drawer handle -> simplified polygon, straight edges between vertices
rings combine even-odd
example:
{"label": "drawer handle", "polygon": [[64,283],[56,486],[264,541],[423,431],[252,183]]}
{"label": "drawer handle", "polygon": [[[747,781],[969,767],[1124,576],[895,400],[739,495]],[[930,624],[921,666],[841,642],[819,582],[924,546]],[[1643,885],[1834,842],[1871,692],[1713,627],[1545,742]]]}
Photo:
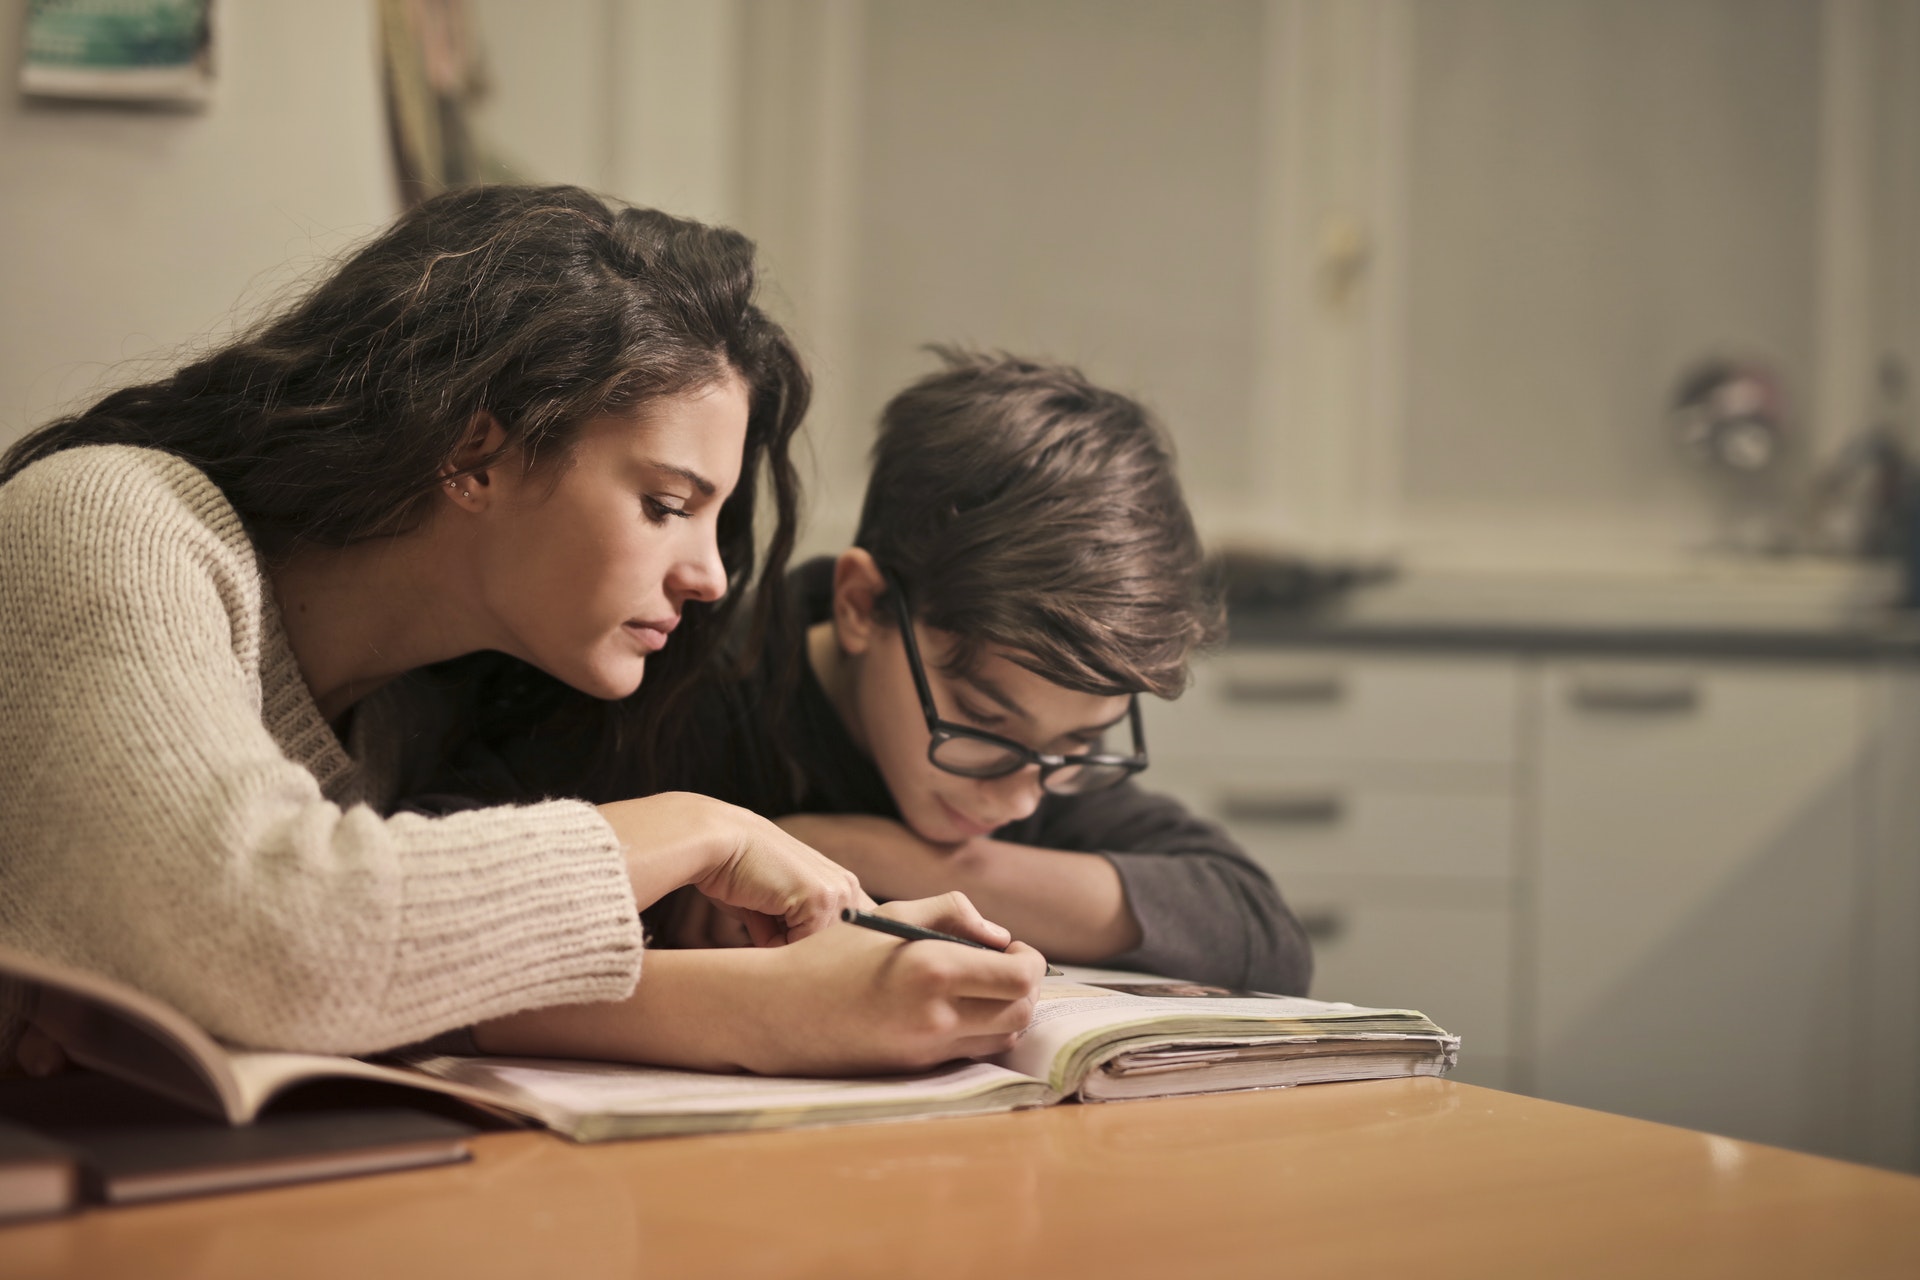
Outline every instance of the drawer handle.
{"label": "drawer handle", "polygon": [[1576,681],[1571,691],[1571,701],[1579,708],[1593,711],[1651,713],[1683,713],[1695,710],[1702,700],[1698,681],[1689,677],[1676,677],[1668,679],[1634,679],[1593,677]]}
{"label": "drawer handle", "polygon": [[1221,798],[1217,809],[1224,819],[1233,821],[1295,826],[1335,826],[1344,819],[1347,805],[1344,796],[1337,792],[1296,792],[1228,791]]}
{"label": "drawer handle", "polygon": [[1346,694],[1345,682],[1338,672],[1294,673],[1236,673],[1228,675],[1223,686],[1223,696],[1230,701],[1282,705],[1325,705],[1342,701]]}
{"label": "drawer handle", "polygon": [[1317,945],[1334,942],[1346,933],[1348,925],[1347,913],[1337,908],[1300,911],[1297,917],[1303,932],[1311,942]]}

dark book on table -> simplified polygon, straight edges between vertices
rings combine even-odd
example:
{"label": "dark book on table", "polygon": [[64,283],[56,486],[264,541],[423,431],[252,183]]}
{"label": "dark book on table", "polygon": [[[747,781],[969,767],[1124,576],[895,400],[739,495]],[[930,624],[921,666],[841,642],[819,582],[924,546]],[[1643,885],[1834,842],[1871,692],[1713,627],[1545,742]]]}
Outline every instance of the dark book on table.
{"label": "dark book on table", "polygon": [[64,1213],[78,1202],[79,1190],[79,1156],[71,1147],[21,1124],[0,1120],[0,1224]]}
{"label": "dark book on table", "polygon": [[0,1079],[0,1135],[11,1129],[64,1155],[68,1171],[67,1202],[42,1211],[55,1213],[79,1200],[109,1204],[126,1204],[432,1166],[467,1160],[466,1139],[475,1132],[473,1125],[410,1107],[314,1105],[262,1116],[251,1126],[235,1127],[108,1076],[85,1070],[68,1070],[45,1079]]}

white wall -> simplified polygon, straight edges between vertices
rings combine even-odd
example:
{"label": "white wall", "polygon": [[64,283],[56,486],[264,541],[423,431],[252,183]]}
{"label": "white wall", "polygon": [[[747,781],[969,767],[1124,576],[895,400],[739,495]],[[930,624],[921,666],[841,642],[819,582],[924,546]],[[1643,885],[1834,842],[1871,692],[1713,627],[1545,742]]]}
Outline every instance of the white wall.
{"label": "white wall", "polygon": [[476,128],[515,174],[546,182],[570,183],[596,190],[610,189],[613,164],[612,77],[617,62],[611,48],[615,0],[473,0],[472,9],[487,72],[488,91],[473,113]]}
{"label": "white wall", "polygon": [[865,478],[865,454],[881,404],[910,379],[934,368],[923,344],[955,342],[1075,361],[1095,377],[1138,394],[1166,419],[1196,493],[1242,497],[1249,468],[1256,338],[1252,254],[1259,214],[1263,3],[1221,0],[1198,9],[1154,0],[969,0],[830,0],[805,6],[758,0],[744,7],[746,61],[741,227],[760,241],[816,375],[820,395],[808,428],[815,458],[808,548],[830,548],[849,537]]}
{"label": "white wall", "polygon": [[[1075,360],[1159,407],[1174,432],[1197,511],[1209,532],[1484,560],[1681,556],[1711,533],[1712,512],[1663,445],[1662,402],[1679,363],[1714,346],[1753,344],[1778,351],[1824,444],[1844,436],[1865,343],[1920,341],[1913,108],[1920,26],[1907,0],[1225,0],[1200,6],[1156,0],[475,0],[496,91],[480,123],[524,172],[739,226],[760,241],[773,297],[817,371],[811,546],[832,546],[849,532],[874,414],[887,394],[926,365],[917,344],[951,338]],[[383,221],[392,208],[370,4],[225,3],[220,97],[201,115],[0,103],[0,440],[9,438],[148,355],[219,326],[237,299],[263,300],[290,268]],[[1835,92],[1835,31],[1869,54],[1872,93]],[[1835,162],[1835,109],[1870,114],[1876,137]],[[0,0],[0,67],[15,63],[25,0]],[[1874,248],[1847,256],[1853,224],[1873,227]]]}
{"label": "white wall", "polygon": [[206,110],[190,113],[27,101],[13,93],[27,0],[0,0],[0,72],[10,79],[0,102],[0,445],[88,394],[143,372],[133,361],[166,353],[228,324],[237,303],[257,308],[298,271],[383,223],[396,208],[387,155],[372,4],[237,0],[220,4],[217,95]]}
{"label": "white wall", "polygon": [[1524,528],[1555,539],[1683,547],[1713,539],[1714,494],[1679,456],[1666,421],[1666,403],[1681,369],[1710,354],[1757,353],[1778,361],[1793,397],[1797,427],[1808,428],[1815,374],[1822,64],[1820,6],[1800,0],[1598,0],[1537,6],[1508,0],[1424,0],[1414,5],[1409,149],[1407,325],[1401,483],[1402,529],[1410,540],[1482,541]]}
{"label": "white wall", "polygon": [[489,73],[490,93],[476,112],[476,123],[518,175],[533,181],[576,183],[625,200],[708,221],[730,223],[736,219],[741,61],[738,7],[728,0],[475,0],[473,8]]}
{"label": "white wall", "polygon": [[821,380],[815,545],[844,537],[878,404],[918,369],[917,343],[954,338],[1068,359],[1146,398],[1168,418],[1201,523],[1210,533],[1464,565],[1672,565],[1709,550],[1727,529],[1714,494],[1670,445],[1665,402],[1685,365],[1723,350],[1777,358],[1814,463],[1864,425],[1862,375],[1889,325],[1912,327],[1911,258],[1861,246],[1875,218],[1901,225],[1879,173],[1902,139],[1875,140],[1911,97],[1858,86],[1876,76],[1897,87],[1918,79],[1909,2],[1859,0],[1238,0],[1196,6],[1143,0],[826,0],[804,5],[747,0],[743,228],[761,239],[778,274],[800,283],[795,314]]}

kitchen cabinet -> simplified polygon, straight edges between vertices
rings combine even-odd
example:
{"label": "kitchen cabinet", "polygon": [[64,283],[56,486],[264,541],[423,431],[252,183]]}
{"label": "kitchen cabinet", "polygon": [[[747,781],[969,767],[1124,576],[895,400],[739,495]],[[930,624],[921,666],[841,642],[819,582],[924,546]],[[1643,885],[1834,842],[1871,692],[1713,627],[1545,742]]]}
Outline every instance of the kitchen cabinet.
{"label": "kitchen cabinet", "polygon": [[1538,672],[1537,874],[1534,891],[1533,1088],[1545,1097],[1799,1149],[1844,1154],[1848,1135],[1846,1075],[1857,1029],[1854,913],[1863,889],[1863,674],[1846,668],[1731,663],[1683,665],[1645,661],[1545,662]]}
{"label": "kitchen cabinet", "polygon": [[1501,1088],[1517,1084],[1513,1014],[1518,873],[1515,784],[1518,744],[1519,671],[1510,659],[1357,657],[1339,653],[1234,650],[1202,664],[1186,698],[1149,708],[1150,783],[1227,826],[1276,881],[1315,942],[1314,995],[1368,1004],[1418,1008],[1464,1039],[1458,1078]]}
{"label": "kitchen cabinet", "polygon": [[1920,1158],[1920,670],[1895,658],[1619,657],[1567,648],[1470,651],[1294,645],[1238,646],[1201,663],[1188,696],[1150,710],[1151,782],[1225,825],[1272,875],[1316,940],[1315,996],[1421,1009],[1464,1038],[1460,1078],[1733,1136],[1912,1168]]}

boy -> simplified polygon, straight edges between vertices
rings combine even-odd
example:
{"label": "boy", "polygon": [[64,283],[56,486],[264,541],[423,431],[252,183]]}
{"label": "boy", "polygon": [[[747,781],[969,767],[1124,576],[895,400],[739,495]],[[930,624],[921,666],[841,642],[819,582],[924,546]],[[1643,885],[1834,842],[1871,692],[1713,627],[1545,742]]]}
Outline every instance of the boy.
{"label": "boy", "polygon": [[[898,394],[884,409],[855,547],[802,566],[789,578],[802,627],[786,653],[678,715],[670,749],[646,777],[603,744],[583,752],[584,728],[508,744],[514,773],[534,790],[571,790],[593,775],[592,795],[625,796],[669,789],[697,790],[759,811],[854,871],[878,899],[917,898],[962,889],[982,913],[1056,961],[1133,968],[1218,985],[1304,994],[1312,971],[1308,941],[1268,878],[1222,831],[1132,783],[1146,763],[1137,696],[1175,697],[1185,685],[1189,655],[1219,632],[1219,607],[1203,581],[1201,549],[1160,432],[1142,406],[1061,366],[942,350],[943,368]],[[744,944],[739,925],[685,894],[655,926],[672,945]]]}

